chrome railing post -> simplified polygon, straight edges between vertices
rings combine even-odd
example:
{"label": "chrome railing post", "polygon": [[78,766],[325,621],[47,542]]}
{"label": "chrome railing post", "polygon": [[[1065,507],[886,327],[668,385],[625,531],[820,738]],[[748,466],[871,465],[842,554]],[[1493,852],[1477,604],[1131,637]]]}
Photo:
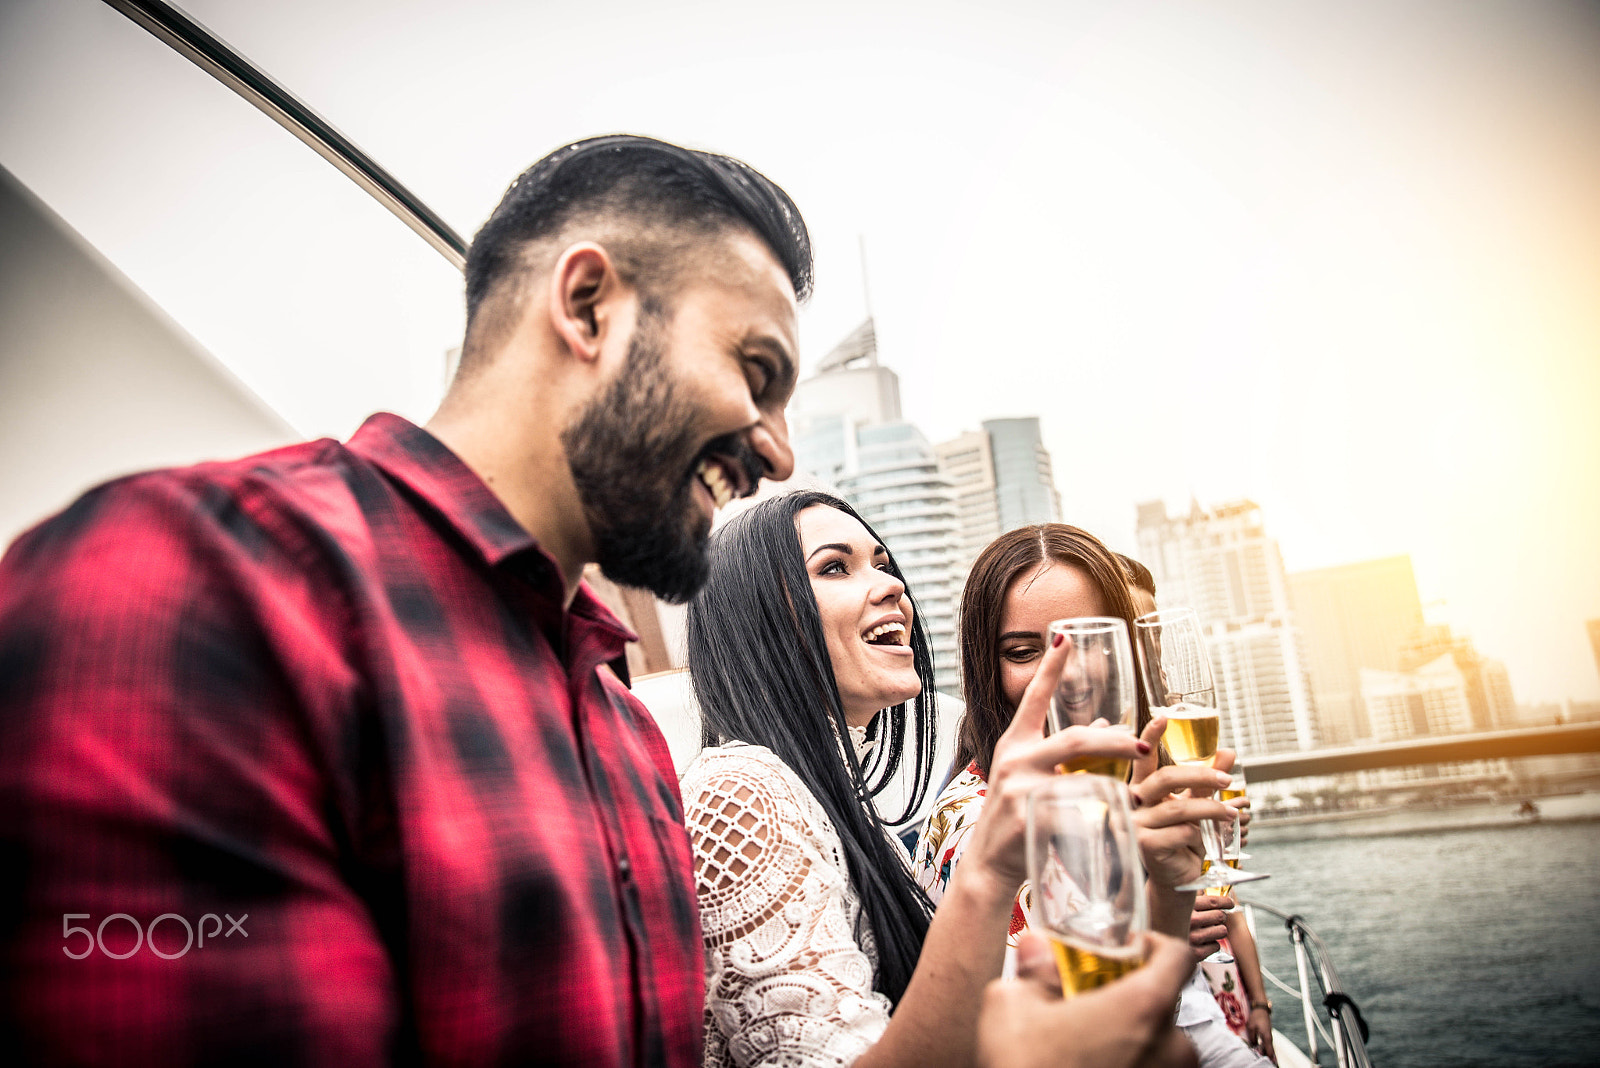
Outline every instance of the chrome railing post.
{"label": "chrome railing post", "polygon": [[1300,993],[1305,1027],[1308,1057],[1313,1066],[1319,1066],[1317,1028],[1317,1023],[1309,986],[1310,980],[1308,955],[1301,929],[1292,918],[1288,924],[1293,944],[1299,977]]}

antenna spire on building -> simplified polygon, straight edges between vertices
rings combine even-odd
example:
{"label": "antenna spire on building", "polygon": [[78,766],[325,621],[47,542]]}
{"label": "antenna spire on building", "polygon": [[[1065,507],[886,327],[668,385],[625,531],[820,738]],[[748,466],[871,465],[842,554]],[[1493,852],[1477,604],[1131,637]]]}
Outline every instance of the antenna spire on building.
{"label": "antenna spire on building", "polygon": [[861,273],[864,303],[867,320],[871,321],[873,317],[870,295],[869,278],[865,240],[864,234],[858,234],[858,242],[861,264]]}

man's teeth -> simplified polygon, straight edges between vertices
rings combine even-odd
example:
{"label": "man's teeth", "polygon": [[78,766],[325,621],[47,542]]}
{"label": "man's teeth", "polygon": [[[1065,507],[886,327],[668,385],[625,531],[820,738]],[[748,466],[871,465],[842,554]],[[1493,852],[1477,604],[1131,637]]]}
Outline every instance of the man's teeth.
{"label": "man's teeth", "polygon": [[708,461],[702,460],[697,469],[697,475],[707,487],[713,498],[716,508],[720,509],[726,506],[733,498],[733,492],[722,472],[721,467]]}
{"label": "man's teeth", "polygon": [[880,625],[867,632],[864,637],[867,642],[871,643],[879,637],[892,634],[896,639],[895,644],[900,644],[905,632],[904,624],[897,622],[888,622]]}

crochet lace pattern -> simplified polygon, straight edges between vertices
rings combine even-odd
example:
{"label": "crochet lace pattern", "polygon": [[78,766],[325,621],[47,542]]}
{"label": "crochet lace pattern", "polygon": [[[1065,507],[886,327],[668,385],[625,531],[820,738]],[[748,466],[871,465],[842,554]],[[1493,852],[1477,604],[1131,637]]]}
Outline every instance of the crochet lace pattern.
{"label": "crochet lace pattern", "polygon": [[812,794],[780,759],[764,747],[732,743],[705,750],[685,772],[681,784],[693,848],[706,954],[706,1066],[808,1068],[849,1065],[882,1036],[890,1015],[889,999],[871,989],[877,956],[869,926],[861,923],[860,901],[850,881],[839,835]]}

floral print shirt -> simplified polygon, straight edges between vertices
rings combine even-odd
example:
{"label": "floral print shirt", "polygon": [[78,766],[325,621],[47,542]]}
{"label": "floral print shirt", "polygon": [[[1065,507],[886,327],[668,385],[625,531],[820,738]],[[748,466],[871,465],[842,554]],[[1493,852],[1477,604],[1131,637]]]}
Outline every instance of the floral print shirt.
{"label": "floral print shirt", "polygon": [[[986,782],[975,761],[952,780],[941,793],[917,843],[913,861],[914,877],[936,906],[940,903],[981,812],[987,792]],[[1008,935],[1008,946],[1014,949],[1027,924],[1027,906],[1031,893],[1031,886],[1024,882],[1014,904]]]}

